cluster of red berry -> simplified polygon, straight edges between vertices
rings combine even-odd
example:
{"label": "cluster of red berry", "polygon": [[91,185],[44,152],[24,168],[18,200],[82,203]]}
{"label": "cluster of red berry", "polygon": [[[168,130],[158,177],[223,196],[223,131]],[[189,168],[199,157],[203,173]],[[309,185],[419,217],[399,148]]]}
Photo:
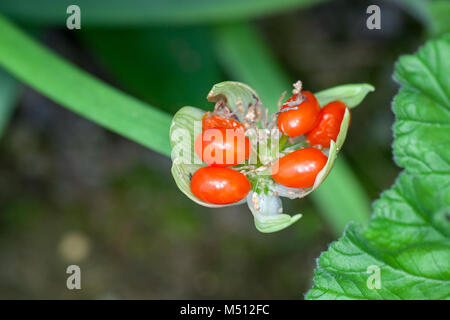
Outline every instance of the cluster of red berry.
{"label": "cluster of red berry", "polygon": [[[251,184],[244,174],[226,167],[238,165],[238,159],[247,160],[250,153],[250,143],[248,137],[245,136],[245,129],[243,125],[237,121],[232,119],[220,117],[216,115],[209,116],[207,112],[203,118],[203,124],[202,132],[196,139],[194,149],[199,158],[210,166],[200,168],[194,174],[191,180],[191,191],[196,197],[205,202],[216,204],[227,204],[236,202],[241,200],[250,192]],[[218,130],[222,139],[207,139],[207,135],[214,130]],[[226,135],[227,130],[232,131],[234,136],[238,139],[223,139]],[[239,138],[243,139],[245,142],[243,147],[239,148],[237,142]],[[207,152],[208,148],[211,152]],[[214,153],[214,157],[210,156]]]}
{"label": "cluster of red berry", "polygon": [[[313,186],[317,175],[327,163],[327,157],[320,148],[328,148],[332,140],[336,141],[345,112],[346,106],[342,101],[334,101],[321,108],[316,98],[310,91],[299,91],[286,101],[279,111],[277,121],[278,129],[284,134],[291,138],[305,135],[310,147],[297,150],[286,155],[277,160],[272,167],[272,179],[281,185],[292,188],[307,188]],[[235,120],[207,113],[203,118],[203,125],[202,132],[195,140],[195,151],[199,158],[209,166],[200,168],[193,174],[190,185],[192,193],[202,201],[215,204],[230,204],[241,200],[246,197],[251,188],[251,183],[244,174],[230,168],[248,159],[250,152],[250,141],[245,135],[244,125]],[[235,138],[231,140],[215,139],[206,139],[211,130],[217,130],[225,137],[225,132],[230,129],[237,138],[242,138],[245,143],[238,145]],[[208,149],[215,152],[214,159],[206,156]],[[226,157],[227,153],[233,155]]]}

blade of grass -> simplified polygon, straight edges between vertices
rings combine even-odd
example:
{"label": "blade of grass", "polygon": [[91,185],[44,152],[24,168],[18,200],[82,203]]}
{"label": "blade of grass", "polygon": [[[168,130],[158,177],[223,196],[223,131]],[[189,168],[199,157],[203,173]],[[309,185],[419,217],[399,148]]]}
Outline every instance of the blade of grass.
{"label": "blade of grass", "polygon": [[81,8],[82,26],[97,25],[122,25],[130,26],[156,24],[186,24],[211,23],[258,17],[283,11],[302,7],[324,1],[322,0],[225,0],[184,0],[180,1],[168,0],[129,0],[125,3],[121,0],[79,0],[75,1],[69,0],[1,0],[0,5],[0,12],[25,22],[46,23],[64,25],[67,17],[66,10],[69,5],[76,4]]}
{"label": "blade of grass", "polygon": [[182,106],[187,105],[200,107],[209,105],[206,96],[213,84],[223,81],[221,71],[215,58],[210,37],[210,29],[202,26],[191,26],[187,27],[146,27],[135,29],[98,28],[83,29],[77,33],[97,59],[106,69],[108,73],[133,95],[166,111],[175,113]]}
{"label": "blade of grass", "polygon": [[7,73],[4,70],[0,69],[0,139],[8,123],[18,98],[19,94],[19,83],[12,77]]}
{"label": "blade of grass", "polygon": [[[289,90],[291,86],[287,76],[283,71],[274,57],[263,41],[260,34],[251,26],[247,24],[234,24],[216,27],[215,34],[218,56],[225,66],[237,80],[247,83],[259,94],[264,104],[273,112],[277,112],[277,102],[281,93],[285,90]],[[323,184],[310,195],[337,235],[342,233],[346,224],[351,221],[367,224],[370,213],[370,202],[362,187],[341,154],[335,166]]]}
{"label": "blade of grass", "polygon": [[170,115],[117,90],[67,62],[36,42],[0,15],[0,64],[8,71],[33,88],[56,102],[77,113],[109,129],[156,151],[169,156],[171,152],[169,141],[169,128],[171,120]]}

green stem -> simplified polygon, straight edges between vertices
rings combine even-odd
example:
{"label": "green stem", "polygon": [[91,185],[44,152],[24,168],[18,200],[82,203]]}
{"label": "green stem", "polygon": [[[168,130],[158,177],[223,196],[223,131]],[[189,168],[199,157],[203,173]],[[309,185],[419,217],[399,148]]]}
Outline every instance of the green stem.
{"label": "green stem", "polygon": [[72,111],[89,119],[117,133],[165,155],[169,156],[171,152],[169,140],[170,115],[138,100],[110,86],[99,80],[56,55],[36,42],[0,15],[0,63],[5,69],[36,90]]}
{"label": "green stem", "polygon": [[227,21],[235,21],[239,19],[249,19],[309,6],[324,1],[322,0],[215,0],[194,0],[184,1],[162,0],[128,0],[126,4],[120,0],[79,0],[75,1],[61,0],[1,0],[0,5],[0,11],[14,18],[28,23],[53,24],[60,26],[68,16],[66,12],[68,5],[77,4],[81,10],[82,28],[86,26],[136,26],[161,24],[166,25],[179,25],[222,22]]}
{"label": "green stem", "polygon": [[[277,103],[280,95],[284,90],[289,90],[294,79],[289,79],[263,41],[260,34],[248,24],[235,24],[216,27],[215,38],[217,46],[217,53],[222,62],[237,80],[247,83],[259,93],[263,103],[272,113],[277,111]],[[320,187],[310,195],[337,235],[342,233],[346,224],[351,221],[359,222],[364,224],[368,221],[370,213],[370,202],[362,187],[341,154],[331,173]]]}

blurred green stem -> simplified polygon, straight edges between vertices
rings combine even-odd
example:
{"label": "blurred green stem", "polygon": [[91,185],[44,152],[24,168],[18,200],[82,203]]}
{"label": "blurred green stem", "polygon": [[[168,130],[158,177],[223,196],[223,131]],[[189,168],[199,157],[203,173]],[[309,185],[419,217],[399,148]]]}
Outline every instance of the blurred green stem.
{"label": "blurred green stem", "polygon": [[169,156],[171,152],[169,141],[169,129],[171,121],[170,115],[117,90],[85,72],[56,55],[36,42],[12,24],[7,19],[0,15],[0,64],[8,71],[36,90],[69,109],[107,128],[156,151]]}
{"label": "blurred green stem", "polygon": [[1,0],[0,5],[0,11],[9,16],[30,23],[62,25],[67,17],[66,10],[69,5],[75,4],[80,7],[82,14],[82,26],[119,26],[166,25],[179,25],[222,22],[227,21],[235,21],[239,19],[248,19],[300,8],[323,2],[324,0],[200,0],[181,1],[177,0],[130,0],[126,1],[118,0],[79,0],[75,1],[63,0]]}
{"label": "blurred green stem", "polygon": [[[277,103],[281,93],[291,88],[291,84],[287,76],[269,50],[258,32],[251,26],[247,24],[234,24],[216,27],[214,36],[217,46],[217,54],[222,62],[236,80],[249,84],[260,96],[262,101],[272,113],[277,111]],[[370,213],[370,202],[362,187],[341,154],[326,181],[315,191],[310,195],[337,235],[341,235],[348,222],[352,221],[367,224]]]}

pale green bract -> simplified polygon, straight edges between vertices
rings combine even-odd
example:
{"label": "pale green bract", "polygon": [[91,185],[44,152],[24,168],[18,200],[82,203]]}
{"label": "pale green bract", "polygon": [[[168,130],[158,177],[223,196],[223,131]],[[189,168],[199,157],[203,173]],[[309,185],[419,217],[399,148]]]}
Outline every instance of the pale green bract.
{"label": "pale green bract", "polygon": [[373,86],[369,84],[346,84],[330,88],[314,94],[322,107],[323,106],[330,102],[334,101],[339,100],[345,103],[348,108],[353,108],[360,104],[367,94],[375,90]]}
{"label": "pale green bract", "polygon": [[[229,205],[235,205],[247,203],[254,217],[255,227],[261,232],[267,233],[279,231],[291,225],[301,218],[301,214],[290,215],[283,213],[280,197],[286,197],[291,199],[304,197],[316,189],[325,179],[331,170],[338,153],[345,140],[350,120],[350,112],[346,110],[336,142],[332,141],[330,147],[323,150],[328,155],[328,160],[325,166],[318,174],[313,187],[300,189],[287,188],[276,183],[270,183],[266,189],[253,186],[247,197],[240,201]],[[180,109],[173,118],[170,129],[170,139],[172,150],[172,174],[177,185],[184,194],[197,203],[204,206],[214,208],[227,206],[207,203],[200,200],[193,195],[190,189],[190,180],[195,171],[204,166],[194,151],[194,139],[201,133],[201,119],[206,111],[193,107],[186,106]],[[260,103],[260,99],[257,93],[250,87],[240,82],[226,81],[213,86],[207,97],[210,102],[225,102],[232,111],[238,111],[240,104],[244,113],[248,110],[248,106]],[[365,84],[349,84],[322,91],[317,94],[322,106],[331,101],[340,100],[346,103],[350,107],[354,107],[360,103],[369,92],[374,90],[372,86]],[[243,122],[243,112],[236,112],[236,116]],[[301,148],[293,146],[289,152]]]}
{"label": "pale green bract", "polygon": [[[261,193],[257,193],[253,191],[250,191],[247,197],[247,202],[250,210],[254,216],[255,227],[256,227],[258,231],[265,233],[274,232],[281,230],[291,225],[300,219],[303,215],[299,214],[292,216],[282,213],[282,204],[279,196],[268,195],[263,192]],[[253,200],[254,196],[258,198],[259,207],[256,209]]]}
{"label": "pale green bract", "polygon": [[394,99],[393,108],[395,115],[393,152],[396,162],[405,169],[391,188],[383,193],[374,204],[374,213],[366,230],[354,225],[348,226],[344,235],[319,257],[315,274],[313,287],[307,294],[306,299],[450,299],[450,76],[450,33],[438,40],[430,41],[415,54],[401,57],[396,65],[394,77],[401,84],[401,89]]}
{"label": "pale green bract", "polygon": [[[214,102],[218,102],[219,100],[224,99],[231,110],[236,111],[238,102],[241,101],[244,112],[248,110],[249,103],[253,105],[260,99],[256,92],[251,88],[247,85],[239,82],[229,81],[225,81],[217,84],[213,86],[207,97],[208,101]],[[240,121],[242,121],[242,114],[238,112],[236,114]]]}

